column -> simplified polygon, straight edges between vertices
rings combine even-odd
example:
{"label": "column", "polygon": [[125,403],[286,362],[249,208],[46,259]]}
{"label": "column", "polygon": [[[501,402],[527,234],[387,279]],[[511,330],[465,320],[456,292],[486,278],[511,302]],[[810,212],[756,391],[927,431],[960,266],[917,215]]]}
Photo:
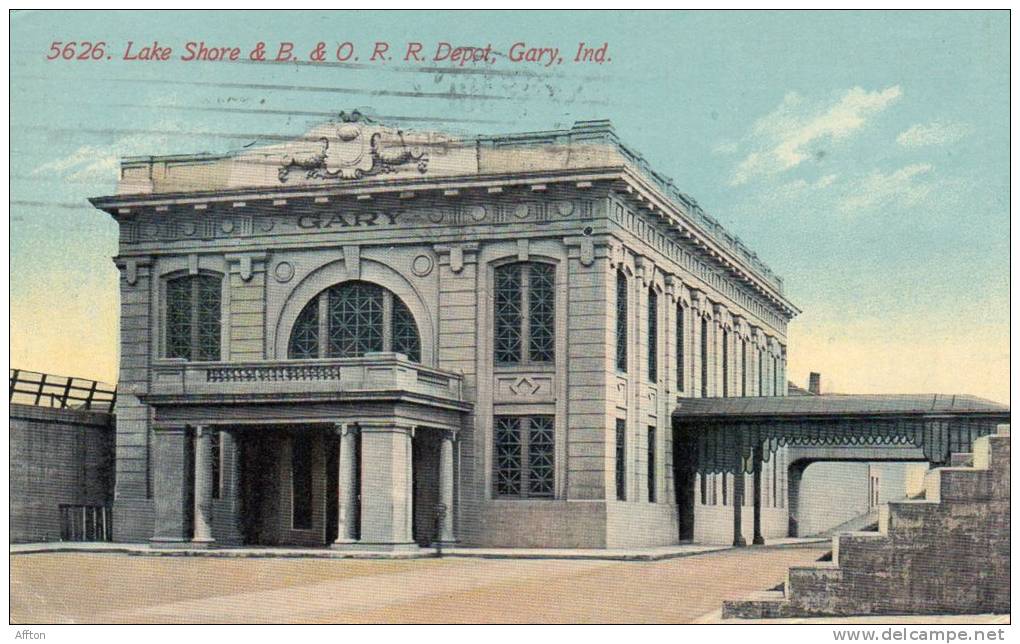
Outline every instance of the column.
{"label": "column", "polygon": [[742,454],[738,454],[736,461],[738,464],[738,472],[734,474],[733,501],[733,545],[736,547],[743,547],[747,545],[742,532],[742,510],[744,502],[745,490],[745,476],[742,465],[744,461]]}
{"label": "column", "polygon": [[358,469],[357,456],[357,428],[353,425],[338,424],[334,427],[339,443],[338,452],[338,530],[334,545],[339,546],[356,543],[358,539],[357,510],[358,495],[357,476]]}
{"label": "column", "polygon": [[759,441],[753,448],[753,540],[753,545],[764,545],[764,540],[761,531],[761,483],[763,447]]}
{"label": "column", "polygon": [[194,526],[192,544],[203,546],[214,542],[211,529],[212,517],[212,504],[213,482],[212,478],[211,429],[207,426],[196,426],[194,432]]}
{"label": "column", "polygon": [[186,472],[190,459],[187,451],[186,428],[182,426],[174,427],[156,426],[153,433],[153,495],[155,515],[154,520],[153,535],[150,540],[153,547],[164,545],[179,545],[190,540],[189,526],[185,525],[187,497],[186,490]]}
{"label": "column", "polygon": [[448,545],[456,543],[454,528],[454,433],[448,432],[443,432],[440,442],[439,487],[439,501],[443,508],[443,514],[439,530],[438,540],[441,545]]}
{"label": "column", "polygon": [[396,423],[383,422],[371,424],[360,423],[361,447],[361,462],[360,547],[367,549],[396,550],[415,549],[418,545],[413,541],[411,528],[412,510],[412,489],[411,470],[413,427]]}
{"label": "column", "polygon": [[221,542],[240,546],[243,542],[243,536],[241,532],[241,522],[240,475],[241,466],[239,441],[236,430],[221,430],[220,435],[224,458],[224,471],[222,475],[224,479],[222,503],[226,505],[228,519],[223,531]]}

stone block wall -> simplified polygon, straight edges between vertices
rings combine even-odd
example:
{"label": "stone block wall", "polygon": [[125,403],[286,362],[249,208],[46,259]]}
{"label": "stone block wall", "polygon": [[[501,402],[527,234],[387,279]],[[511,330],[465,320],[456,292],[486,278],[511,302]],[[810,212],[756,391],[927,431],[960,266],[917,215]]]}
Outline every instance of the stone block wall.
{"label": "stone block wall", "polygon": [[114,444],[113,435],[113,418],[110,414],[12,404],[10,410],[10,539],[12,543],[60,540],[60,504],[107,506],[112,498]]}
{"label": "stone block wall", "polygon": [[881,508],[878,532],[844,533],[833,538],[833,561],[790,569],[784,592],[770,598],[724,603],[723,617],[750,618],[828,615],[897,614],[953,614],[1008,613],[1010,609],[1010,441],[1008,426],[1000,426],[999,433],[977,439],[974,443],[973,467],[939,467],[926,474],[924,499],[893,502]]}

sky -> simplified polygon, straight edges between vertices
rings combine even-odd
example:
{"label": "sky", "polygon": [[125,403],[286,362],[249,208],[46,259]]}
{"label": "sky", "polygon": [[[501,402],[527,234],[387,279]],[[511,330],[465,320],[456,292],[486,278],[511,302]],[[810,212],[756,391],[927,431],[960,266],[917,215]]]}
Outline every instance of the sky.
{"label": "sky", "polygon": [[[269,136],[296,136],[341,110],[359,109],[405,127],[471,135],[566,128],[578,120],[608,118],[621,138],[747,244],[785,280],[787,296],[803,311],[788,328],[789,377],[804,386],[809,370],[822,373],[823,391],[850,393],[965,393],[1009,401],[1009,16],[1007,12],[496,12],[23,12],[11,17],[11,362],[15,367],[113,381],[117,378],[118,276],[111,259],[117,252],[117,225],[85,199],[114,193],[120,156],[227,151],[266,142]],[[431,59],[442,41],[458,46],[492,47],[491,63],[403,62],[407,42],[421,42],[423,55]],[[238,62],[180,61],[188,41],[242,49]],[[47,60],[54,42],[106,42],[95,60]],[[507,56],[520,41],[528,48],[559,48],[563,64],[511,63]],[[260,40],[272,55],[281,41],[292,42],[300,62],[270,63],[243,60]],[[123,60],[129,40],[134,53],[156,41],[173,49],[170,61]],[[605,62],[572,63],[579,42],[597,49],[607,42]],[[375,41],[389,42],[393,60],[368,63]],[[335,48],[350,40],[360,61],[336,62]],[[327,43],[328,64],[310,62],[307,57],[319,41]]]}

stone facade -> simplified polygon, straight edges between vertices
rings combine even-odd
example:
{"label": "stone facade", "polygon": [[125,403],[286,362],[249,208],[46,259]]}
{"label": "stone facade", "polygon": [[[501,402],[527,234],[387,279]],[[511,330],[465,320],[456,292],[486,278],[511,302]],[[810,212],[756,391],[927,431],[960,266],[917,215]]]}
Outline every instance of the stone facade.
{"label": "stone facade", "polygon": [[[296,543],[342,547],[405,548],[439,539],[473,545],[535,547],[613,547],[666,545],[683,538],[728,542],[733,536],[722,491],[701,503],[687,474],[679,492],[672,412],[679,397],[786,395],[786,324],[798,312],[783,294],[782,282],[747,248],[619,141],[606,121],[580,123],[568,130],[466,140],[393,130],[353,113],[288,143],[233,154],[125,159],[118,195],[92,200],[119,222],[122,311],[114,539],[163,543]],[[340,329],[347,295],[359,283],[382,303],[358,348],[336,339],[363,332]],[[764,528],[769,536],[786,534],[785,502],[765,503]],[[390,325],[402,314],[417,330],[416,356],[397,350],[408,328]],[[295,357],[298,328],[319,352]],[[785,468],[779,467],[774,486],[785,487]],[[507,361],[507,346],[521,356]],[[683,523],[697,526],[684,538]]]}

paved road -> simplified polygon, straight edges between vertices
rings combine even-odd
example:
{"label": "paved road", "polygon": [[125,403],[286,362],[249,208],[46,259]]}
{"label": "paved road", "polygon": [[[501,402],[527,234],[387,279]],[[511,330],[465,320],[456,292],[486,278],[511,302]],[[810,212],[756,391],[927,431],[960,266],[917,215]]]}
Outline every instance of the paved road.
{"label": "paved road", "polygon": [[731,550],[657,562],[500,560],[455,558],[410,560],[235,559],[72,553],[11,555],[11,623],[244,623],[257,622],[280,623],[489,623],[493,622],[556,623],[690,623],[719,609],[722,601],[774,586],[785,578],[787,567],[814,561],[827,550],[824,544]]}

